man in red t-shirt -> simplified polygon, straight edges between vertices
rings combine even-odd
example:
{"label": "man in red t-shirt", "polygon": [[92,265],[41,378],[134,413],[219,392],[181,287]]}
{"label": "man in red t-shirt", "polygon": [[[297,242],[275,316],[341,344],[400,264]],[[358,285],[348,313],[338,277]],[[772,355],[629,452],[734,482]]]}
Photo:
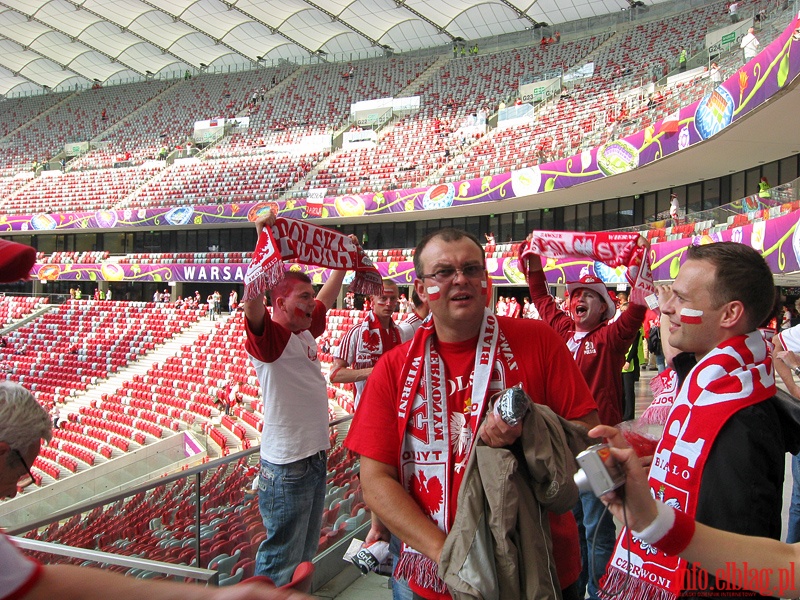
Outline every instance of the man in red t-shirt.
{"label": "man in red t-shirt", "polygon": [[[537,321],[520,321],[496,316],[486,309],[487,279],[483,249],[475,236],[453,229],[444,229],[424,237],[415,250],[416,291],[429,307],[433,318],[425,322],[411,341],[385,354],[372,372],[345,444],[361,456],[361,476],[365,500],[387,528],[404,543],[395,575],[406,579],[414,593],[425,599],[449,598],[437,567],[444,541],[454,518],[459,487],[470,452],[477,437],[491,447],[509,446],[521,435],[522,425],[511,427],[486,409],[488,398],[496,392],[519,383],[535,402],[546,405],[562,417],[589,425],[599,422],[595,405],[582,378],[561,341],[547,326]],[[571,514],[550,515],[554,558],[564,599],[575,599],[580,563],[576,524]]]}
{"label": "man in red t-shirt", "polygon": [[[622,406],[623,396],[621,372],[628,352],[642,324],[647,307],[642,294],[635,290],[631,294],[629,306],[614,322],[608,322],[615,316],[616,308],[601,279],[589,275],[568,284],[570,315],[561,310],[549,292],[540,257],[535,255],[528,260],[527,271],[531,297],[542,319],[558,334],[572,354],[597,404],[601,423],[614,426],[622,421]],[[588,587],[590,599],[597,600],[597,587],[594,582],[599,581],[612,554],[616,537],[615,526],[610,515],[603,517],[605,510],[603,503],[591,493],[582,493],[575,510],[582,536],[581,548],[584,567],[581,576],[581,588]],[[588,557],[592,557],[593,569],[589,568]]]}

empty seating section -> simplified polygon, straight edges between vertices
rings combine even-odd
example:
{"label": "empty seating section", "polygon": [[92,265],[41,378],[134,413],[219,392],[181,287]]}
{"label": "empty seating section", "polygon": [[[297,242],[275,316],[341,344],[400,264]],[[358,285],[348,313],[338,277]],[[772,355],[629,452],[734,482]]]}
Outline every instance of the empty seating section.
{"label": "empty seating section", "polygon": [[[194,477],[159,486],[129,498],[27,533],[25,537],[125,555],[143,556],[149,559],[177,564],[198,564],[195,549],[197,534],[200,540],[200,565],[204,567],[225,557],[236,557],[227,568],[231,573],[243,567],[245,576],[252,576],[256,549],[266,535],[256,502],[244,497],[258,469],[241,460],[205,471],[201,478],[201,514],[199,531],[195,519]],[[331,433],[332,448],[328,460],[328,478],[322,529],[320,533],[320,552],[343,535],[368,521],[369,517],[360,488],[357,459],[340,444],[335,428]],[[82,469],[83,458],[62,455],[61,460],[46,447],[39,460],[46,471]],[[45,562],[54,563],[54,557],[36,555]],[[71,444],[73,452],[84,454],[77,444]],[[55,561],[67,563],[70,559],[62,558]],[[125,573],[124,568],[111,568]]]}
{"label": "empty seating section", "polygon": [[149,81],[140,83],[113,86],[84,90],[70,94],[59,94],[65,97],[51,109],[37,112],[33,118],[12,133],[13,144],[4,162],[28,168],[34,159],[43,162],[55,156],[64,149],[65,144],[93,140],[118,121],[133,112],[166,89],[171,83],[160,81]]}
{"label": "empty seating section", "polygon": [[62,402],[119,369],[197,320],[200,312],[141,302],[83,301],[72,300],[6,335],[7,346],[0,349],[0,358],[12,364],[7,376],[11,380],[24,384],[48,409],[56,401]]}
{"label": "empty seating section", "polygon": [[177,83],[136,112],[125,116],[118,125],[99,138],[109,145],[113,152],[131,152],[134,163],[156,158],[160,148],[165,145],[170,148],[183,143],[192,134],[194,122],[220,117],[233,118],[244,113],[249,99],[254,91],[272,87],[273,75],[278,83],[297,66],[287,65],[274,69],[263,69],[226,75],[203,75]]}
{"label": "empty seating section", "polygon": [[180,264],[203,263],[248,263],[251,259],[252,253],[248,252],[204,252],[200,253],[137,253],[129,254],[119,258],[118,262],[124,264],[138,263],[139,264]]}
{"label": "empty seating section", "polygon": [[274,155],[259,157],[227,158],[184,164],[175,164],[162,177],[158,178],[138,192],[126,205],[133,208],[159,206],[193,205],[220,202],[251,202],[265,198],[276,199],[303,178],[320,158],[316,153],[300,156]]}
{"label": "empty seating section", "polygon": [[109,251],[87,251],[83,252],[67,251],[60,251],[47,255],[42,252],[37,253],[36,262],[42,264],[97,264],[109,258]]}
{"label": "empty seating section", "polygon": [[129,167],[129,168],[67,172],[62,175],[50,177],[40,177],[0,203],[0,210],[10,214],[52,213],[62,211],[80,211],[105,209],[113,207],[156,174],[160,168]]}
{"label": "empty seating section", "polygon": [[49,299],[45,297],[5,296],[0,296],[0,329],[28,315],[37,309],[49,303]]}

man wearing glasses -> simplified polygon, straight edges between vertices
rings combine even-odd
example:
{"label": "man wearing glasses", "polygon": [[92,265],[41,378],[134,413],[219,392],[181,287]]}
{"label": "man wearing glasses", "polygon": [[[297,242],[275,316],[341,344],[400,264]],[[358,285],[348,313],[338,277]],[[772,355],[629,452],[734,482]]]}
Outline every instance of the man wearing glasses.
{"label": "man wearing glasses", "polygon": [[[422,238],[415,251],[416,291],[429,307],[433,318],[423,323],[411,341],[385,354],[372,371],[345,445],[361,455],[361,475],[365,501],[390,531],[404,543],[394,577],[406,579],[416,597],[431,599],[450,598],[446,587],[438,574],[438,564],[446,536],[455,516],[458,493],[469,455],[478,437],[488,446],[499,448],[513,444],[521,434],[523,425],[509,426],[488,409],[488,399],[497,392],[519,383],[535,403],[546,405],[563,418],[591,425],[598,422],[596,408],[586,385],[563,343],[545,323],[497,317],[485,307],[488,288],[483,249],[475,236],[456,229],[444,229]],[[576,523],[571,514],[550,514],[554,558],[564,599],[579,598],[569,591],[581,573]]]}
{"label": "man wearing glasses", "polygon": [[369,375],[382,355],[408,339],[393,321],[393,314],[398,304],[398,286],[394,281],[384,280],[382,294],[371,296],[371,308],[363,322],[353,326],[342,338],[339,345],[334,349],[334,358],[330,374],[330,383],[354,383],[356,390],[354,403],[357,408]]}

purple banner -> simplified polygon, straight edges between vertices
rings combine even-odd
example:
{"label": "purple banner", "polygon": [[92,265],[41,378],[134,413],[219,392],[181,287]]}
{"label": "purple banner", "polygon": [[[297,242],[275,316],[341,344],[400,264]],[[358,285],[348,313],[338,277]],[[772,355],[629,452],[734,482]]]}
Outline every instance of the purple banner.
{"label": "purple banner", "polygon": [[699,245],[723,241],[732,241],[748,245],[759,251],[765,259],[774,274],[793,272],[800,269],[800,235],[797,228],[800,210],[786,215],[763,221],[754,222],[740,227],[734,227],[718,233],[699,236],[656,244],[651,247],[651,253],[653,276],[655,280],[674,280],[678,273],[680,266],[685,259],[685,252],[689,245]]}
{"label": "purple banner", "polygon": [[[621,173],[653,162],[712,137],[781,91],[800,74],[800,33],[796,16],[791,25],[764,50],[708,95],[642,131],[565,159],[507,173],[459,182],[438,184],[430,187],[324,198],[321,217],[356,217],[439,209],[497,201],[564,188]],[[217,225],[247,222],[273,204],[283,218],[310,219],[304,200],[291,199],[277,202],[255,202],[252,196],[242,202],[222,205],[183,206],[174,208],[103,210],[95,212],[85,212],[27,215],[0,215],[0,231],[139,228],[197,225]]]}

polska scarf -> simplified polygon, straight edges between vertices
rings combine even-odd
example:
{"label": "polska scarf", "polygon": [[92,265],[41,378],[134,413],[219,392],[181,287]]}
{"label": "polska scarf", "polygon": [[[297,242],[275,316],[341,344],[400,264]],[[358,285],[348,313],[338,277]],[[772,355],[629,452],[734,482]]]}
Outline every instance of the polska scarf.
{"label": "polska scarf", "polygon": [[283,260],[293,260],[305,264],[338,270],[346,269],[355,271],[355,277],[350,286],[351,291],[367,295],[381,294],[383,288],[381,276],[362,248],[345,235],[333,230],[297,220],[278,218],[272,227],[264,227],[260,235],[251,262],[245,275],[245,288],[243,302],[261,297],[267,289],[271,289],[284,278]]}
{"label": "polska scarf", "polygon": [[[704,466],[717,435],[731,416],[740,410],[766,400],[776,393],[772,361],[766,342],[758,331],[730,339],[714,349],[693,367],[680,390],[667,419],[662,437],[657,447],[650,470],[649,483],[656,498],[694,518],[696,510]],[[617,541],[614,553],[601,586],[608,594],[600,594],[605,598],[617,598],[616,593],[628,587],[621,597],[625,600],[673,600],[681,591],[687,562],[676,556],[669,556],[636,538],[630,543],[631,565],[628,561],[629,534],[624,529]]]}
{"label": "polska scarf", "polygon": [[637,233],[628,233],[545,231],[533,231],[531,240],[523,245],[520,252],[520,266],[524,268],[530,256],[535,255],[556,258],[583,256],[588,257],[614,268],[621,266],[627,266],[626,278],[633,289],[642,290],[643,298],[655,292],[650,265],[650,260],[646,246],[642,244],[643,238]]}
{"label": "polska scarf", "polygon": [[[486,310],[478,339],[471,389],[466,392],[473,399],[468,412],[448,414],[446,369],[434,343],[436,333],[432,319],[426,319],[417,331],[411,343],[400,379],[403,383],[398,410],[398,429],[402,442],[398,469],[402,485],[428,516],[447,534],[449,527],[449,517],[456,492],[453,483],[460,483],[477,436],[477,431],[489,399],[489,385],[493,375],[500,378],[501,388],[518,383],[519,375],[512,382],[513,372],[519,370],[495,316],[490,310]],[[447,586],[438,576],[438,567],[435,561],[404,545],[395,576],[405,578],[420,587],[441,594],[447,593]]]}
{"label": "polska scarf", "polygon": [[651,378],[650,383],[651,390],[653,394],[653,399],[651,403],[642,414],[639,420],[643,423],[662,425],[665,423],[677,395],[678,381],[677,373],[671,368],[667,368],[661,373]]}

